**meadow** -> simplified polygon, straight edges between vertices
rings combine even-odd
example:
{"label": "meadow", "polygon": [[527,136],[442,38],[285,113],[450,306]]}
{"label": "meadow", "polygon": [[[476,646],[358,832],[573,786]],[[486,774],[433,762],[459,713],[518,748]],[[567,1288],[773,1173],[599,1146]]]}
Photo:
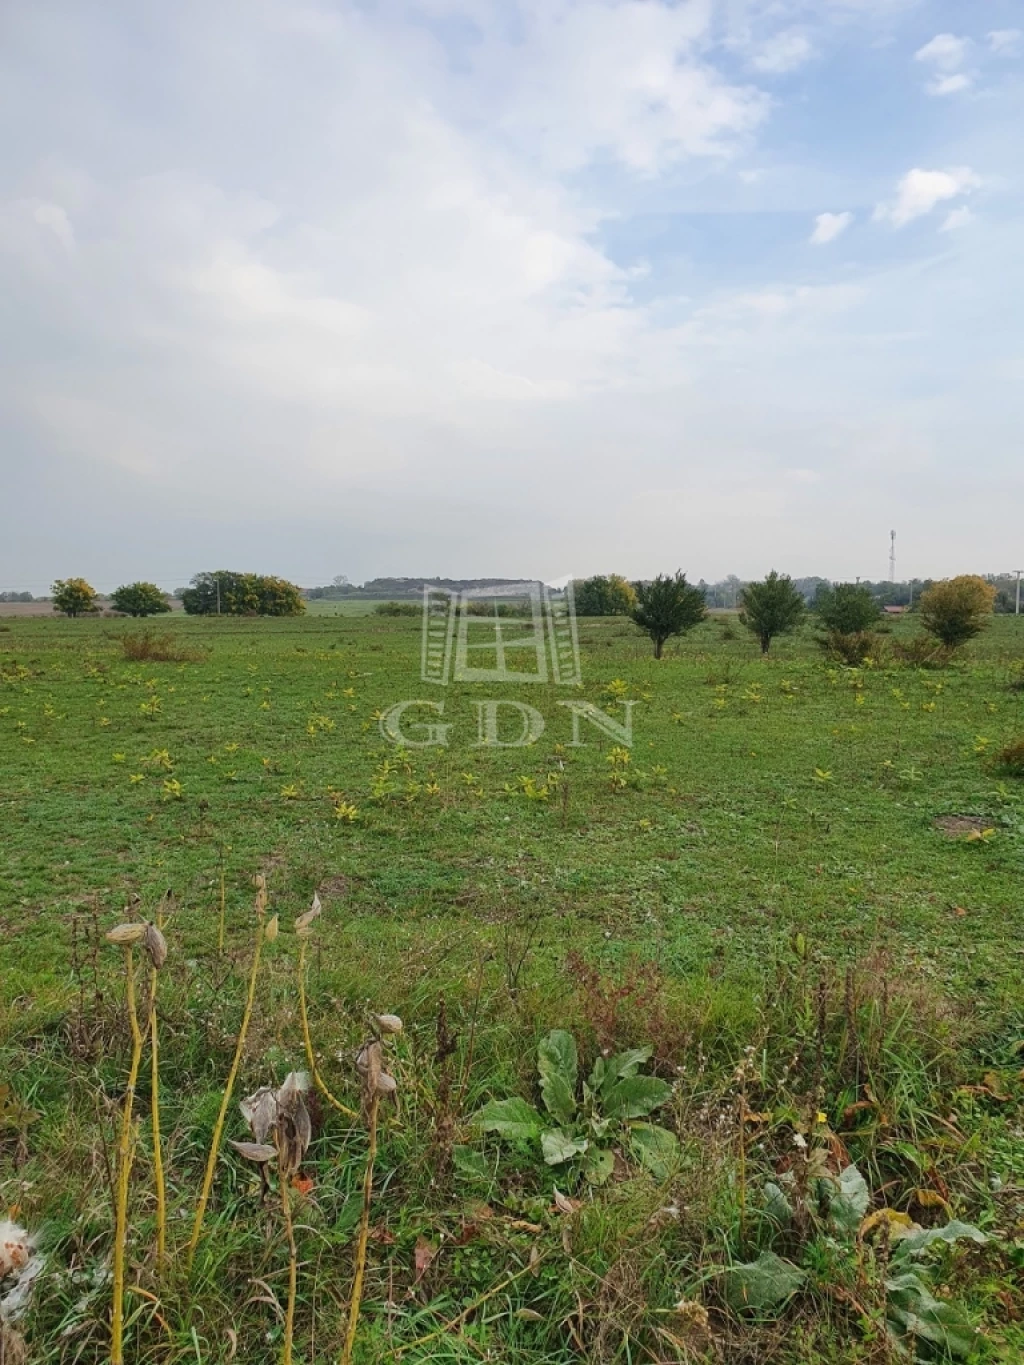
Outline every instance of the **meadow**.
{"label": "meadow", "polygon": [[[713,617],[656,660],[631,623],[616,618],[580,622],[584,687],[432,686],[419,680],[419,619],[384,618],[331,603],[297,620],[0,618],[0,1210],[39,1235],[39,1274],[15,1327],[33,1362],[100,1362],[110,1359],[111,1265],[119,1138],[131,1053],[123,952],[103,937],[118,922],[162,917],[169,953],[159,973],[160,1093],[168,1255],[158,1264],[149,1060],[138,1079],[125,1286],[125,1359],[150,1363],[279,1360],[285,1350],[290,1255],[277,1180],[223,1144],[195,1257],[186,1251],[243,1011],[256,938],[263,956],[225,1136],[251,1138],[236,1100],[305,1068],[299,951],[313,1053],[325,1090],[310,1090],[311,1144],[285,1181],[297,1256],[294,1359],[336,1361],[344,1351],[357,1266],[366,1265],[352,1359],[564,1365],[579,1361],[859,1362],[978,1357],[1013,1362],[1024,1353],[1024,780],[1000,770],[994,755],[1024,729],[1024,621],[998,617],[955,665],[932,671],[878,659],[856,670],[824,660],[808,626],[763,657],[732,616]],[[368,1224],[363,1225],[369,1113],[356,1055],[377,1013],[401,1016],[403,1029],[380,1040],[397,1093],[379,1105]],[[481,747],[475,705],[482,697],[526,700],[548,723],[531,747]],[[448,746],[401,749],[380,733],[380,716],[398,701],[444,700]],[[632,1048],[623,1078],[650,1081],[646,1099],[596,1113],[597,1072],[582,1091],[564,1038],[572,1035],[581,1075]],[[632,701],[632,748],[584,724],[575,747],[564,698],[577,694],[622,721]],[[548,1161],[523,1104],[588,1144]],[[317,893],[323,911],[302,940],[292,928]],[[128,658],[147,631],[167,659]],[[254,910],[257,876],[266,880],[265,917]],[[653,1124],[672,1138],[650,1159]]]}

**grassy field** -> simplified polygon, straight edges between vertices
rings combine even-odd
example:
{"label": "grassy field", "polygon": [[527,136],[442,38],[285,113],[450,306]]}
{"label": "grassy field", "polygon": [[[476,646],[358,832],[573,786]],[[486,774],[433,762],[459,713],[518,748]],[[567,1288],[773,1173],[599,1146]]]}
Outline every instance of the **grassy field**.
{"label": "grassy field", "polygon": [[[257,928],[253,876],[262,873],[281,934],[265,946],[235,1100],[304,1066],[294,923],[318,889],[324,909],[307,947],[311,1037],[323,1078],[345,1107],[361,1110],[355,1056],[372,1010],[401,1014],[406,1027],[385,1049],[398,1100],[382,1104],[355,1361],[497,1361],[528,1365],[615,1361],[847,1362],[958,1358],[1021,1359],[1024,1246],[1024,782],[999,771],[993,756],[1024,729],[1024,621],[998,617],[958,664],[937,672],[877,663],[856,671],[823,662],[809,629],[763,658],[735,620],[711,619],[658,661],[625,621],[581,622],[584,688],[434,687],[419,680],[419,620],[375,618],[333,602],[297,621],[174,619],[156,624],[180,660],[130,661],[140,622],[25,618],[0,622],[0,1085],[0,1208],[39,1233],[43,1269],[19,1329],[35,1362],[109,1360],[113,1183],[131,1047],[121,951],[103,941],[133,895],[151,919],[167,891],[168,962],[159,974],[160,1086],[169,1258],[157,1266],[149,1054],[139,1083],[126,1284],[126,1359],[137,1363],[282,1359],[290,1257],[278,1189],[263,1203],[257,1169],[224,1145],[195,1260],[184,1253],[242,1013]],[[492,1099],[537,1102],[537,1043],[556,1027],[575,1036],[584,1073],[602,1052],[651,1046],[641,1069],[672,1088],[651,1118],[677,1138],[664,1162],[642,1162],[634,1112],[586,1133],[614,1153],[610,1179],[592,1185],[579,1158],[548,1165],[534,1136],[485,1134],[472,1117]],[[290,1195],[298,1257],[295,1360],[340,1358],[358,1249],[368,1127],[313,1095],[313,1139]],[[545,733],[529,748],[480,747],[475,706],[483,697],[525,700],[546,718]],[[398,701],[444,700],[449,746],[401,750],[381,735],[378,717]],[[584,724],[577,748],[562,700],[579,694],[621,721],[634,700],[632,750]],[[250,1136],[233,1101],[226,1136]]]}

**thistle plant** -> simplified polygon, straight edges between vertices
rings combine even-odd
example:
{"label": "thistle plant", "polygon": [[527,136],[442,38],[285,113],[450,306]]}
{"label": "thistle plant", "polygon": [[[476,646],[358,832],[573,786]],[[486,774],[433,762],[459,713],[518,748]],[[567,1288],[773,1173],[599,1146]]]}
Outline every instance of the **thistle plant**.
{"label": "thistle plant", "polygon": [[382,1099],[397,1094],[397,1082],[384,1068],[384,1056],[382,1036],[395,1035],[402,1031],[402,1021],[397,1015],[370,1015],[375,1034],[362,1045],[357,1055],[356,1066],[362,1080],[363,1106],[367,1116],[368,1148],[362,1193],[362,1205],[357,1244],[355,1265],[346,1332],[341,1358],[341,1365],[350,1365],[357,1332],[365,1270],[372,1196],[373,1172],[376,1155],[379,1106]]}
{"label": "thistle plant", "polygon": [[256,873],[255,882],[257,892],[255,906],[257,926],[246,999],[232,1063],[225,1084],[224,1094],[215,1124],[191,1237],[187,1250],[187,1266],[191,1266],[199,1242],[220,1148],[227,1113],[241,1061],[253,1009],[263,943],[276,937],[278,921],[276,915],[269,924],[265,924],[267,897],[265,877]]}

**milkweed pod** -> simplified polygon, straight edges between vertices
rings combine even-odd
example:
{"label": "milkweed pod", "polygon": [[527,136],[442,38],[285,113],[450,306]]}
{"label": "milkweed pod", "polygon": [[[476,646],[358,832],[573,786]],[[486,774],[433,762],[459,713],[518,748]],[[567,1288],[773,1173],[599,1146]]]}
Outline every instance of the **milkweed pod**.
{"label": "milkweed pod", "polygon": [[391,1014],[382,1014],[378,1015],[371,1015],[379,1031],[383,1034],[395,1035],[402,1032],[403,1028],[403,1022],[399,1016]]}
{"label": "milkweed pod", "polygon": [[148,925],[138,922],[129,922],[118,925],[106,934],[107,941],[116,945],[132,945],[145,938]]}
{"label": "milkweed pod", "polygon": [[168,951],[167,945],[164,935],[154,923],[146,924],[144,938],[144,945],[153,967],[158,970],[162,967],[166,959]]}
{"label": "milkweed pod", "polygon": [[265,934],[266,941],[272,942],[277,938],[279,931],[279,919],[278,915],[274,915],[266,925]]}
{"label": "milkweed pod", "polygon": [[296,933],[301,937],[308,937],[313,924],[321,912],[321,906],[318,897],[314,896],[314,900],[309,910],[296,918],[294,926]]}
{"label": "milkweed pod", "polygon": [[276,1092],[265,1085],[239,1102],[239,1109],[249,1125],[258,1144],[262,1144],[276,1123],[278,1116],[278,1104]]}
{"label": "milkweed pod", "polygon": [[230,1144],[244,1158],[258,1164],[263,1164],[274,1159],[276,1152],[275,1146],[264,1143],[254,1143],[232,1140]]}
{"label": "milkweed pod", "polygon": [[381,1096],[389,1096],[394,1094],[397,1090],[397,1083],[394,1077],[382,1070],[377,1077],[377,1093]]}

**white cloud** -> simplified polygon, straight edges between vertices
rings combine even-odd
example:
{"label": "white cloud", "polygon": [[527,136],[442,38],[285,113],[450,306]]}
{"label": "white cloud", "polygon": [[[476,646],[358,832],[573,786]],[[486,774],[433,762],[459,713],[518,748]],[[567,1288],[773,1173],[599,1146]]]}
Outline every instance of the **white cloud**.
{"label": "white cloud", "polygon": [[967,73],[960,72],[952,74],[937,76],[927,84],[926,89],[929,94],[940,96],[955,94],[969,88],[973,82],[973,77]]}
{"label": "white cloud", "polygon": [[966,59],[970,46],[970,39],[960,38],[947,32],[937,35],[914,53],[915,60],[933,65],[942,71],[954,71],[962,65]]}
{"label": "white cloud", "polygon": [[814,54],[813,45],[806,35],[798,31],[794,30],[778,34],[759,45],[751,57],[751,65],[757,71],[768,74],[785,74],[796,69],[808,61]]}
{"label": "white cloud", "polygon": [[975,216],[967,206],[962,206],[949,212],[944,221],[940,230],[944,232],[956,230],[968,225],[973,221]]}
{"label": "white cloud", "polygon": [[814,229],[809,240],[812,245],[823,245],[834,241],[849,227],[853,220],[853,214],[848,211],[837,213],[825,212],[816,216]]}
{"label": "white cloud", "polygon": [[898,183],[895,200],[877,205],[874,215],[875,221],[890,221],[894,227],[902,227],[917,218],[928,214],[940,203],[979,188],[982,180],[970,168],[960,167],[941,171],[915,168],[907,172]]}
{"label": "white cloud", "polygon": [[1024,38],[1024,31],[1017,29],[1005,29],[992,31],[987,34],[988,43],[992,51],[997,54],[1010,56],[1015,55],[1020,51],[1022,38]]}

